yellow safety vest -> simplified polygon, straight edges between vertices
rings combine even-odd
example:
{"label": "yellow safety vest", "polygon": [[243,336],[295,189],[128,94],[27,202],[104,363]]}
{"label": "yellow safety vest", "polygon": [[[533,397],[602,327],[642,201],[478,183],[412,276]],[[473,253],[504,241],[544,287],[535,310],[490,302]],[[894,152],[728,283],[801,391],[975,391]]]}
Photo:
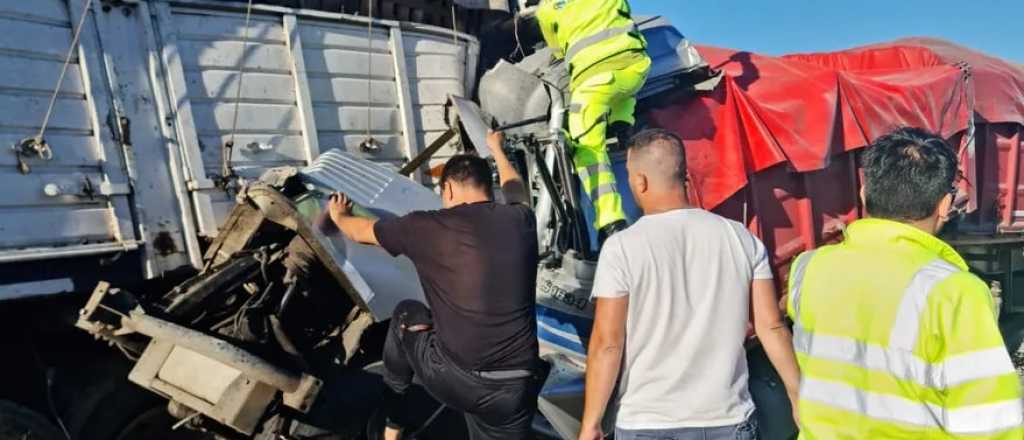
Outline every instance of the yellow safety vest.
{"label": "yellow safety vest", "polygon": [[554,49],[557,57],[564,58],[569,67],[572,85],[579,84],[589,73],[590,68],[622,54],[633,54],[622,58],[625,64],[617,67],[625,67],[647,56],[645,52],[645,41],[630,16],[630,6],[626,0],[543,0],[536,12],[536,16],[547,44]]}
{"label": "yellow safety vest", "polygon": [[790,268],[788,311],[794,322],[794,343],[802,374],[799,405],[802,425],[801,439],[1024,439],[1024,411],[1020,384],[994,318],[990,291],[982,281],[967,271],[967,264],[947,243],[913,226],[881,219],[864,219],[849,225],[844,242],[803,253]]}

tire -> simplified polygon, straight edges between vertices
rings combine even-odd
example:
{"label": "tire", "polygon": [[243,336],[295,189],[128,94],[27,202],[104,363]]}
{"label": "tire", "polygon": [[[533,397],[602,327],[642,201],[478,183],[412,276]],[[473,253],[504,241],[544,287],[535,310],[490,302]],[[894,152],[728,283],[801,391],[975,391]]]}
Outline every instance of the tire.
{"label": "tire", "polygon": [[28,408],[6,400],[0,400],[0,440],[64,440],[64,436],[59,429],[42,415]]}
{"label": "tire", "polygon": [[107,362],[80,367],[74,371],[65,371],[59,374],[55,382],[54,393],[61,414],[74,440],[204,440],[214,438],[208,434],[182,429],[172,431],[171,427],[178,421],[168,414],[166,400],[128,381],[127,377],[130,370],[128,363],[119,359],[112,359]]}

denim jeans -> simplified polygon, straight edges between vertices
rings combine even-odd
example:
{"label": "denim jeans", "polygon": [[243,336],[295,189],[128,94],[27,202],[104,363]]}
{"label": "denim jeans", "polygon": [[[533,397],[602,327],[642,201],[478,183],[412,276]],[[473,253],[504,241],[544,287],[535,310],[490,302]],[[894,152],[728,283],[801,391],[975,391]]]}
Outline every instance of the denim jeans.
{"label": "denim jeans", "polygon": [[716,427],[688,428],[682,428],[659,430],[628,430],[616,428],[615,433],[615,440],[757,440],[757,421],[756,414],[749,417],[745,422],[735,425]]}

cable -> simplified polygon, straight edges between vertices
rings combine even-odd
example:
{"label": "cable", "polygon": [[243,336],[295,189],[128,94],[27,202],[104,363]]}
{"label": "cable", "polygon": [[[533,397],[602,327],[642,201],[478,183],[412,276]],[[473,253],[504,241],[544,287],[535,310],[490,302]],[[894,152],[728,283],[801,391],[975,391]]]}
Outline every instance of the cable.
{"label": "cable", "polygon": [[86,0],[80,19],[76,27],[71,44],[66,55],[56,86],[52,94],[41,126],[38,134],[37,139],[41,140],[44,135],[51,117],[54,106],[75,49],[80,39],[81,32],[91,6],[92,0]]}
{"label": "cable", "polygon": [[519,19],[519,15],[517,14],[512,17],[513,21],[514,33],[514,37],[516,42],[516,46],[510,55],[511,58],[516,52],[519,52],[521,59],[526,57],[525,53],[522,46],[519,33],[519,24],[518,26]]}
{"label": "cable", "polygon": [[451,4],[452,19],[453,37],[453,42],[456,47],[457,52],[458,50],[459,43],[458,38],[458,33],[456,17],[456,12],[455,1],[453,0]]}
{"label": "cable", "polygon": [[241,54],[239,61],[233,119],[229,140],[222,149],[222,178],[227,179],[235,174],[230,164],[234,146],[238,120],[240,99],[241,99],[242,83],[244,72],[244,61],[249,39],[250,22],[253,2],[253,0],[248,0],[246,12],[245,23],[243,31],[243,42]]}
{"label": "cable", "polygon": [[368,21],[367,44],[367,67],[368,71],[367,78],[367,117],[365,149],[371,149],[373,144],[372,131],[372,101],[373,60],[372,45],[373,15],[373,7],[376,0],[370,0],[368,3]]}

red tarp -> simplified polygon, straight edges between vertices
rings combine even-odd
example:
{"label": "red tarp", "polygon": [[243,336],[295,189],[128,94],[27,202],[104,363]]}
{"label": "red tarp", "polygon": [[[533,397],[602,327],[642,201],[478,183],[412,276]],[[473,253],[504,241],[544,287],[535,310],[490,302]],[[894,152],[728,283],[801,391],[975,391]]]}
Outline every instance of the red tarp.
{"label": "red tarp", "polygon": [[866,146],[871,140],[899,126],[920,126],[950,137],[967,128],[972,103],[977,121],[1024,123],[1024,68],[941,40],[916,38],[829,53],[792,55],[772,57],[707,46],[697,46],[710,65],[724,71],[724,78],[714,92],[677,102],[649,113],[652,124],[678,132],[686,143],[691,179],[705,209],[714,208],[748,183],[748,175],[785,162],[795,171],[804,172],[827,168],[831,156]]}

